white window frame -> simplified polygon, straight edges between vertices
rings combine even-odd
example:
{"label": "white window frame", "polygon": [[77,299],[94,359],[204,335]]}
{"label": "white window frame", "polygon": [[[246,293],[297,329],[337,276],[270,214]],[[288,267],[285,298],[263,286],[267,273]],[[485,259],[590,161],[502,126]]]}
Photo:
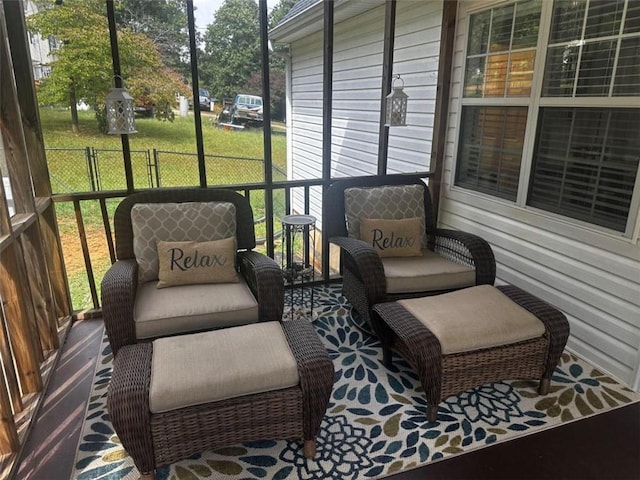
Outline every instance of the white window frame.
{"label": "white window frame", "polygon": [[[542,90],[553,8],[553,0],[542,0],[540,23],[530,97],[492,97],[484,98],[464,97],[465,72],[468,46],[470,16],[497,7],[506,7],[521,0],[508,0],[496,1],[488,0],[480,2],[463,1],[459,3],[456,37],[464,40],[459,65],[461,69],[457,97],[457,107],[455,138],[453,144],[453,162],[450,174],[449,188],[453,191],[474,196],[479,196],[491,201],[524,209],[561,222],[637,243],[640,239],[640,165],[637,170],[625,231],[621,232],[592,223],[527,205],[540,109],[546,107],[558,107],[575,108],[580,107],[603,108],[628,108],[635,105],[640,105],[640,97],[627,96],[611,97],[542,97]],[[497,196],[466,188],[455,184],[458,163],[457,159],[460,143],[460,135],[464,106],[528,106],[527,125],[525,129],[517,197],[515,202]],[[612,76],[616,75],[617,55]],[[623,14],[622,23],[626,19]],[[624,33],[623,38],[629,35]]]}

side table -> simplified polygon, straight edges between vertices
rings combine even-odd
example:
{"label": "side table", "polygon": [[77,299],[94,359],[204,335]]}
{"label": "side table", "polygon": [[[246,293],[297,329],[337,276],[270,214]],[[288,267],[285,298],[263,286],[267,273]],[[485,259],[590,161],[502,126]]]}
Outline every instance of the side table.
{"label": "side table", "polygon": [[[283,232],[281,261],[283,274],[286,284],[292,287],[290,310],[292,320],[297,313],[306,317],[305,296],[310,301],[309,316],[313,320],[313,311],[314,293],[313,284],[315,280],[315,229],[316,217],[309,215],[287,215],[282,218],[282,232]],[[299,305],[295,308],[294,288],[300,288],[300,294]],[[302,246],[302,255],[296,255],[295,251]]]}

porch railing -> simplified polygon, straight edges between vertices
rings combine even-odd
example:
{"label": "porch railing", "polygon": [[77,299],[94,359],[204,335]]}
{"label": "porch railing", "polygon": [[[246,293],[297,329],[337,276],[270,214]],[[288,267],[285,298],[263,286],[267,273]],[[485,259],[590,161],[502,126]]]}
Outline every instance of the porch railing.
{"label": "porch railing", "polygon": [[[72,296],[73,310],[84,315],[95,315],[101,307],[99,287],[103,274],[115,260],[114,234],[112,226],[113,214],[117,205],[127,193],[123,190],[53,194],[65,258],[67,276]],[[256,249],[265,253],[272,252],[274,257],[280,262],[281,218],[285,215],[293,213],[314,215],[317,219],[315,242],[303,242],[294,253],[302,258],[316,258],[316,283],[325,283],[339,278],[338,251],[329,247],[328,240],[322,236],[322,206],[324,190],[335,180],[310,179],[312,180],[275,181],[270,185],[262,183],[221,185],[211,188],[228,188],[243,194],[251,203],[256,221],[256,236],[259,241]],[[274,199],[272,209],[266,209],[264,203],[269,196]],[[273,221],[272,236],[267,235],[268,229],[266,224]],[[273,211],[273,219],[265,217],[265,211]],[[420,172],[425,179],[431,175],[427,172]],[[315,249],[315,255],[310,255],[311,249]]]}

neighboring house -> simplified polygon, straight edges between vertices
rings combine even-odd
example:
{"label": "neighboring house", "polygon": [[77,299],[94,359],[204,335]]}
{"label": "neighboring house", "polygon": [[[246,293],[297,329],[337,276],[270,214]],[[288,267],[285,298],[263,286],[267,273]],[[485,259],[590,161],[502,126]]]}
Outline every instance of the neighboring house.
{"label": "neighboring house", "polygon": [[[50,63],[53,60],[52,53],[57,47],[56,41],[53,36],[45,39],[38,34],[28,31],[29,43],[32,64],[34,80],[38,81],[49,75],[51,71]],[[38,7],[32,0],[26,0],[23,4],[26,17],[38,12]]]}
{"label": "neighboring house", "polygon": [[[511,2],[478,0],[458,2],[446,150],[440,202],[439,225],[478,233],[492,244],[498,264],[498,282],[517,284],[565,311],[571,322],[570,349],[640,391],[640,3],[630,0],[604,2],[527,0]],[[382,65],[384,2],[336,1],[335,5],[332,140],[332,176],[376,173]],[[443,1],[398,1],[393,72],[402,74],[409,97],[408,126],[390,128],[388,172],[429,171]],[[294,179],[320,177],[322,161],[322,4],[304,0],[270,33],[273,41],[289,44],[288,111],[290,176]]]}

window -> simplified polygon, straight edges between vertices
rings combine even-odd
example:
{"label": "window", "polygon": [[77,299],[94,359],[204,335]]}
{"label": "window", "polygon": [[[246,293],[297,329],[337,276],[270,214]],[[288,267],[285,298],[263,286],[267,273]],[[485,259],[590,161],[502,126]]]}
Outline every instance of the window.
{"label": "window", "polygon": [[640,146],[637,127],[640,123],[640,110],[629,109],[543,108],[540,115],[540,124],[531,180],[528,203],[533,206],[620,231],[625,231],[637,171]]}
{"label": "window", "polygon": [[[635,221],[633,197],[640,159],[640,4],[637,0],[556,0],[552,2],[528,0],[490,8],[470,15],[463,84],[461,117],[454,185],[469,189],[630,235]],[[527,135],[534,136],[535,142],[527,142]],[[539,38],[541,32],[548,32],[548,38]],[[539,24],[548,17],[549,26]]]}

